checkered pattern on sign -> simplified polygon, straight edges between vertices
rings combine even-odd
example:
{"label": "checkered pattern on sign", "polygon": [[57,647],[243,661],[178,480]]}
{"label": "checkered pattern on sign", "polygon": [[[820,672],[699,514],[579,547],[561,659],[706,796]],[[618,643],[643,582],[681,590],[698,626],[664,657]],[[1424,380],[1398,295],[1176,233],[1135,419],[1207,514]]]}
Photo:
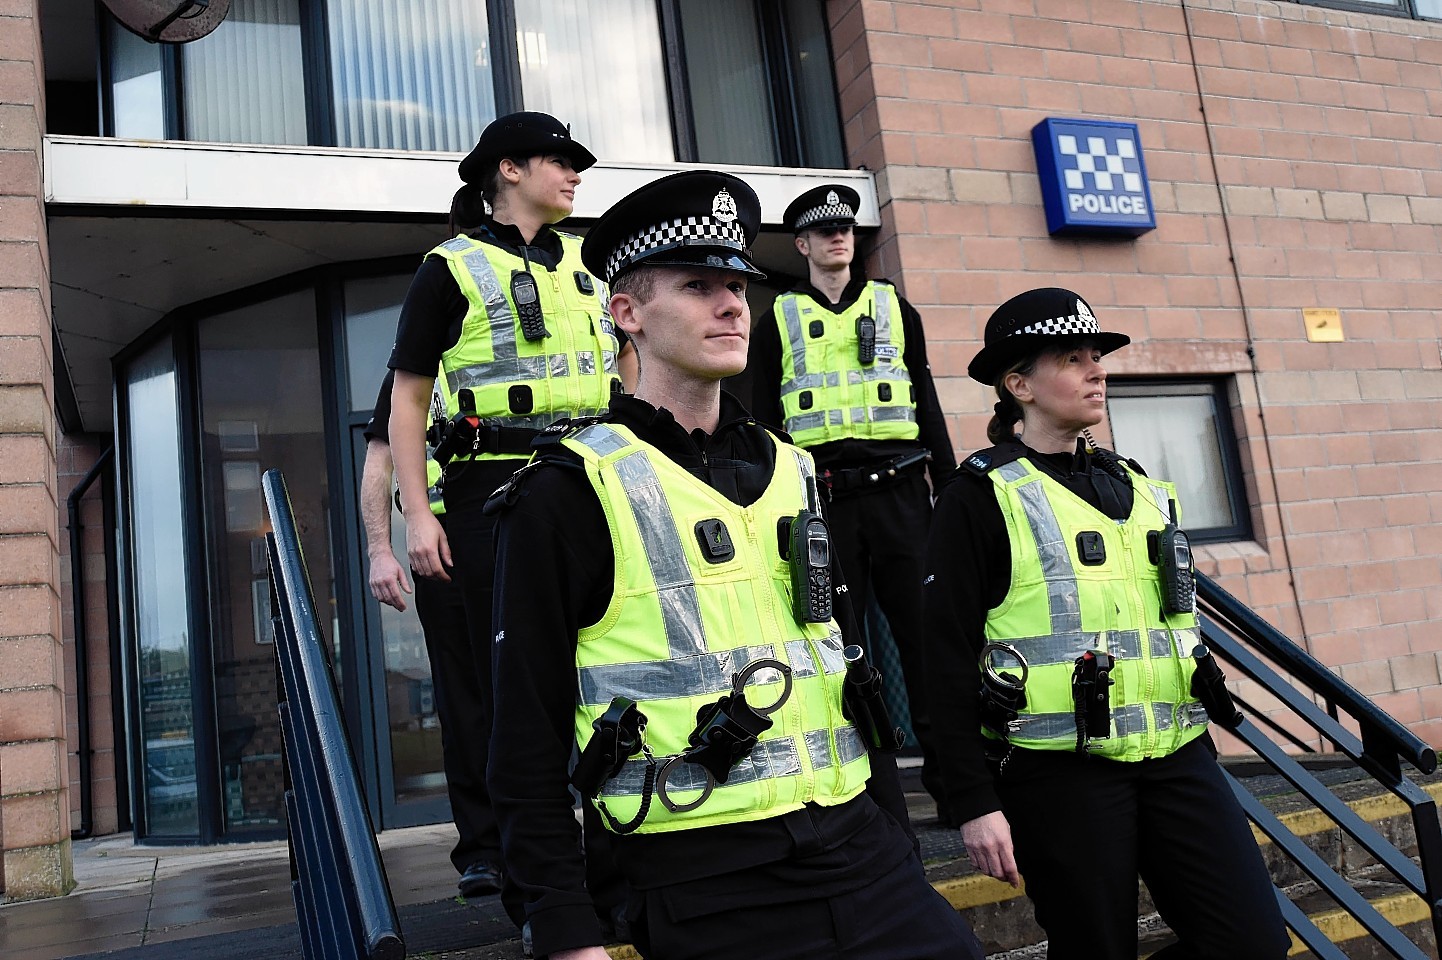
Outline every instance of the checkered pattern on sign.
{"label": "checkered pattern on sign", "polygon": [[1087,179],[1090,174],[1092,188],[1101,192],[1143,193],[1143,185],[1136,144],[1130,137],[1118,137],[1109,149],[1107,137],[1088,136],[1083,144],[1075,135],[1058,135],[1057,140],[1058,151],[1062,156],[1073,158],[1074,166],[1063,170],[1065,186],[1070,190],[1083,190],[1088,188]]}
{"label": "checkered pattern on sign", "polygon": [[1084,334],[1095,334],[1100,332],[1098,322],[1092,317],[1084,317],[1072,315],[1049,319],[1025,326],[1013,331],[1013,335],[1022,334],[1061,335]]}
{"label": "checkered pattern on sign", "polygon": [[855,211],[847,204],[839,202],[835,204],[825,204],[806,211],[798,216],[793,228],[799,231],[814,223],[823,220],[833,220],[849,218],[855,219]]}
{"label": "checkered pattern on sign", "polygon": [[743,251],[746,247],[744,230],[739,221],[721,222],[708,215],[679,218],[646,228],[620,243],[607,260],[607,274],[612,277],[617,271],[633,262],[642,255],[655,250],[702,243],[719,245]]}

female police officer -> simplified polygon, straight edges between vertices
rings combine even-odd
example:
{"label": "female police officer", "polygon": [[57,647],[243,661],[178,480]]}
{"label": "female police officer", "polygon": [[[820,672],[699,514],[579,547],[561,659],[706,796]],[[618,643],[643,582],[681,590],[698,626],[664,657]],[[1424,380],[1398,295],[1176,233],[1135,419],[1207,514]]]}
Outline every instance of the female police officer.
{"label": "female police officer", "polygon": [[1247,824],[1215,761],[1204,710],[1191,693],[1196,626],[1188,564],[1175,566],[1175,488],[1087,441],[1086,430],[1104,420],[1106,376],[1100,358],[1130,341],[1125,335],[1101,331],[1086,301],[1066,289],[1031,289],[1003,304],[987,322],[984,347],[968,366],[971,378],[995,387],[999,400],[987,434],[994,445],[967,458],[938,502],[931,533],[925,594],[931,704],[945,786],[970,857],[986,875],[1026,886],[1038,921],[1048,934],[1050,959],[1116,960],[1136,958],[1138,873],[1179,942],[1153,956],[1173,958],[1282,958],[1289,945],[1270,880]]}

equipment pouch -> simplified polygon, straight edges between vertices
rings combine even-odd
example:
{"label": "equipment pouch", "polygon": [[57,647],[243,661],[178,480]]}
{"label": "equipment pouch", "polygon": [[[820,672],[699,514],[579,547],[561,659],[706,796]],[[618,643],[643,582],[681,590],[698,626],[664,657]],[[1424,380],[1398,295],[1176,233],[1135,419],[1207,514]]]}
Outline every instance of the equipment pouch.
{"label": "equipment pouch", "polygon": [[1088,651],[1076,659],[1072,682],[1072,687],[1077,733],[1077,751],[1084,752],[1088,741],[1111,738],[1111,716],[1109,692],[1113,682],[1110,675],[1114,665],[1114,659],[1110,654],[1099,651]]}
{"label": "equipment pouch", "polygon": [[1210,720],[1227,729],[1234,730],[1240,725],[1244,718],[1225,682],[1225,676],[1213,655],[1205,645],[1199,644],[1192,651],[1195,667],[1191,682],[1191,695],[1202,703]]}
{"label": "equipment pouch", "polygon": [[905,744],[905,733],[893,724],[882,691],[882,675],[868,660],[860,645],[850,644],[843,649],[843,656],[848,667],[843,688],[843,712],[851,721],[869,749],[891,753],[900,750]]}
{"label": "equipment pouch", "polygon": [[571,777],[571,784],[587,799],[596,798],[605,782],[618,774],[624,766],[627,759],[642,751],[642,734],[646,725],[646,717],[639,710],[635,701],[619,696],[612,700],[606,712],[592,723],[594,734],[580,755]]}

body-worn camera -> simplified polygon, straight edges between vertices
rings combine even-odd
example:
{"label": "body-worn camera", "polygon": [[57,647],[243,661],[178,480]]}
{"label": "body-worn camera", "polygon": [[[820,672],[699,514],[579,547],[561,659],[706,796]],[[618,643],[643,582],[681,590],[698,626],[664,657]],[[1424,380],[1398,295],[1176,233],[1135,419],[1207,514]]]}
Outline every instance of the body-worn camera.
{"label": "body-worn camera", "polygon": [[547,336],[537,283],[533,275],[527,270],[518,270],[513,272],[511,280],[511,293],[523,336],[529,343],[543,340]]}
{"label": "body-worn camera", "polygon": [[858,357],[861,364],[870,364],[874,362],[876,354],[876,323],[872,317],[863,315],[857,319]]}

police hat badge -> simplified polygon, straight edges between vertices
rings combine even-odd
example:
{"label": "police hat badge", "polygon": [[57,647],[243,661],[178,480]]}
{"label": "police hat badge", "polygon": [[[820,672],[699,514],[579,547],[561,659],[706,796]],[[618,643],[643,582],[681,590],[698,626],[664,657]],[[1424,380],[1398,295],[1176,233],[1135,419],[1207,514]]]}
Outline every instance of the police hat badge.
{"label": "police hat badge", "polygon": [[715,219],[724,223],[733,222],[737,216],[737,209],[735,201],[731,194],[724,187],[715,195],[712,205],[712,214]]}
{"label": "police hat badge", "polygon": [[119,23],[149,42],[184,43],[199,39],[213,32],[224,19],[229,11],[230,0],[102,0]]}

